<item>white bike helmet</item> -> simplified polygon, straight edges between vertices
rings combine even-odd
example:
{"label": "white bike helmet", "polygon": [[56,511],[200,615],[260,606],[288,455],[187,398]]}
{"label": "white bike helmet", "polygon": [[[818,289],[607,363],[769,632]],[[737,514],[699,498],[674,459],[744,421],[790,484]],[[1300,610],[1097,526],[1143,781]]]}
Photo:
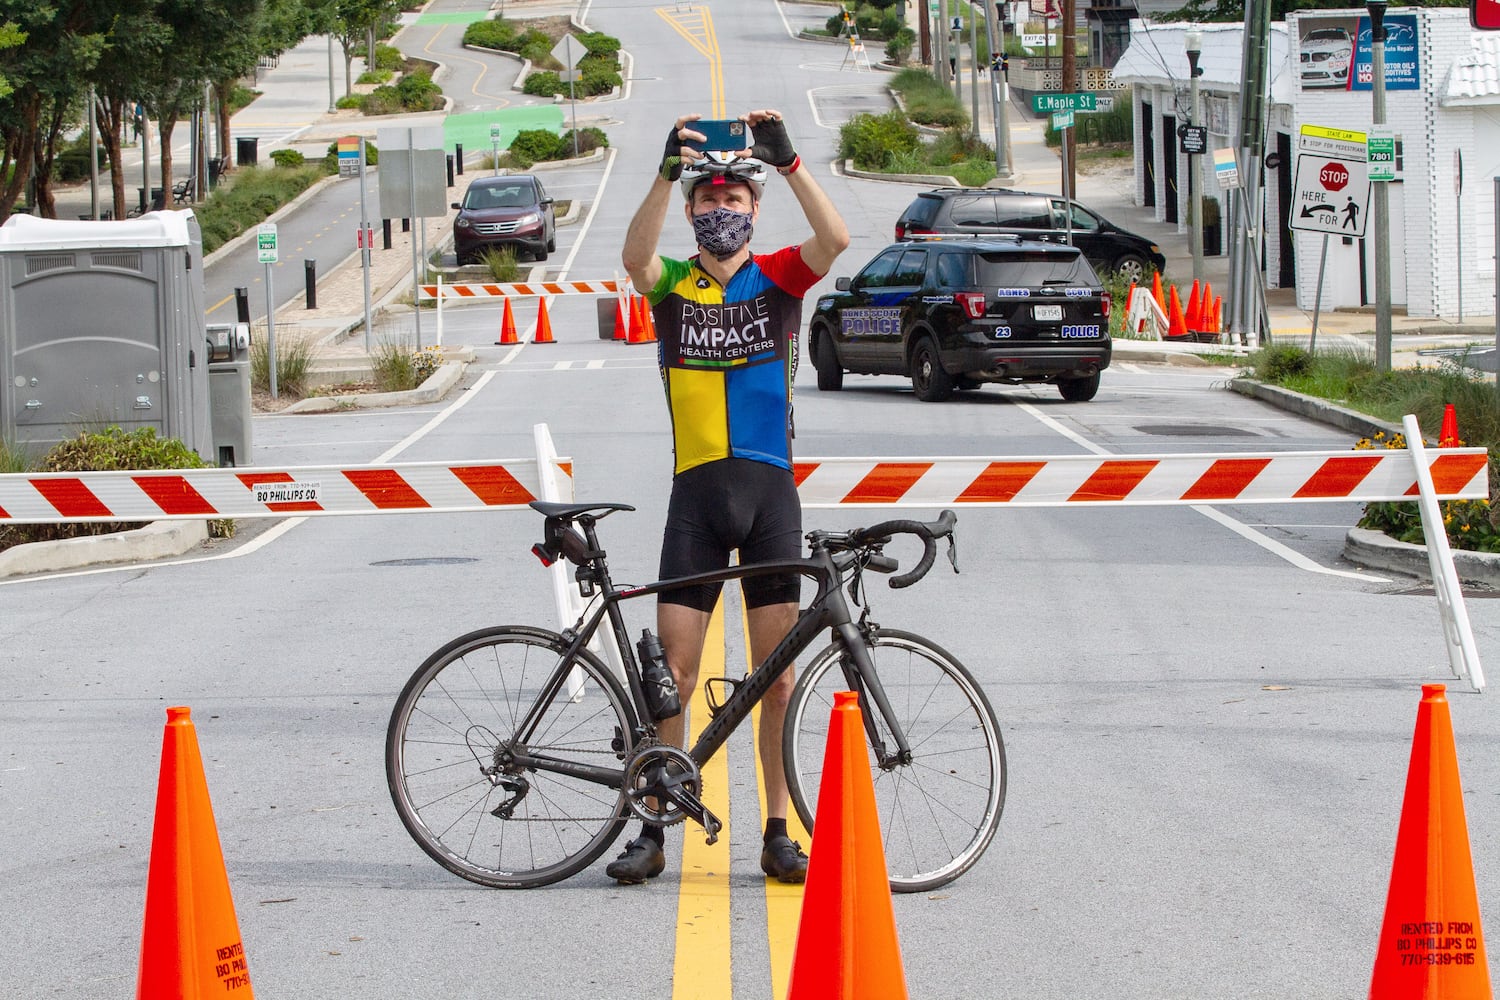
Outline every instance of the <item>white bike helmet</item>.
{"label": "white bike helmet", "polygon": [[691,163],[683,163],[680,181],[684,197],[690,200],[694,189],[701,184],[745,183],[750,187],[755,200],[759,201],[768,175],[765,164],[756,159],[737,157],[730,152],[705,152],[705,159]]}

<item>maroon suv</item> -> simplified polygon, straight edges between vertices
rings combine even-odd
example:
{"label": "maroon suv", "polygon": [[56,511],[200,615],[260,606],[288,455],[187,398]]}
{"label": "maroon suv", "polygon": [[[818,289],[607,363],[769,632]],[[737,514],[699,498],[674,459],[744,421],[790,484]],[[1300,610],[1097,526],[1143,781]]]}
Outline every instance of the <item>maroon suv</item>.
{"label": "maroon suv", "polygon": [[476,262],[485,251],[509,246],[528,252],[538,261],[545,261],[549,253],[555,251],[555,228],[554,199],[548,195],[539,179],[532,175],[509,175],[480,178],[471,182],[462,201],[453,203],[452,207],[460,211],[454,222],[455,251],[459,265]]}

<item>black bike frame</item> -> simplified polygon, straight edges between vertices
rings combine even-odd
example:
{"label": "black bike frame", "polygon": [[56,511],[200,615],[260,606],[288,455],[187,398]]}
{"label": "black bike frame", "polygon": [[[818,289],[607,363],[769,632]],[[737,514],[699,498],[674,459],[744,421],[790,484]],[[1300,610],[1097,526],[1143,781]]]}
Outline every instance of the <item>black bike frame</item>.
{"label": "black bike frame", "polygon": [[840,587],[840,574],[831,554],[823,549],[804,559],[769,561],[671,579],[622,590],[614,588],[592,521],[581,521],[590,549],[589,572],[600,589],[600,607],[562,635],[569,642],[556,670],[516,730],[513,761],[521,766],[556,771],[616,789],[623,784],[624,769],[591,766],[528,753],[524,749],[543,709],[560,692],[576,660],[589,654],[583,651],[607,615],[624,663],[624,671],[641,728],[631,736],[632,746],[653,727],[639,680],[639,666],[632,649],[621,605],[625,601],[699,584],[723,583],[755,576],[794,572],[813,579],[819,591],[775,649],[740,682],[712,718],[689,752],[700,768],[715,754],[773,683],[826,628],[832,631],[845,656],[841,663],[847,680],[858,691],[867,734],[882,766],[910,758],[910,747],[899,725],[888,727],[897,745],[895,757],[888,757],[866,697],[873,699],[880,716],[892,721],[895,717]]}

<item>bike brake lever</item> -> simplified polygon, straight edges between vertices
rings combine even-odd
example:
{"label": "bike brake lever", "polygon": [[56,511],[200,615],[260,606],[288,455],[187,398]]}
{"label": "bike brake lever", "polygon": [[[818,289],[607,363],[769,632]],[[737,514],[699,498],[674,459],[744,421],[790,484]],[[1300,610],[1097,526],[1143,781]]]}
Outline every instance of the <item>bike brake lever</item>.
{"label": "bike brake lever", "polygon": [[951,534],[947,536],[948,546],[948,558],[955,574],[959,573],[958,563],[956,549],[956,538]]}

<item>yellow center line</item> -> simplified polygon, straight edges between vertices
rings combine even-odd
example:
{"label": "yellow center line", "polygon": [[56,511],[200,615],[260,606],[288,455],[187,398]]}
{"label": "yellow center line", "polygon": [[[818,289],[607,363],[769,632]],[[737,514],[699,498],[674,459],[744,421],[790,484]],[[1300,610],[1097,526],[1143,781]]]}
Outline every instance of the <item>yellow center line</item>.
{"label": "yellow center line", "polygon": [[710,83],[710,115],[714,118],[725,118],[725,102],[721,55],[710,11],[707,7],[690,7],[686,12],[656,8],[656,12],[709,61]]}
{"label": "yellow center line", "polygon": [[[707,808],[725,823],[716,845],[708,846],[701,828],[690,820],[685,824],[675,946],[672,995],[677,1000],[704,1000],[732,996],[729,871],[730,867],[730,838],[727,752],[723,748],[702,769],[702,798]],[[711,617],[700,668],[700,682],[689,705],[688,746],[693,745],[710,719],[702,678],[724,675],[724,636],[722,599]]]}

